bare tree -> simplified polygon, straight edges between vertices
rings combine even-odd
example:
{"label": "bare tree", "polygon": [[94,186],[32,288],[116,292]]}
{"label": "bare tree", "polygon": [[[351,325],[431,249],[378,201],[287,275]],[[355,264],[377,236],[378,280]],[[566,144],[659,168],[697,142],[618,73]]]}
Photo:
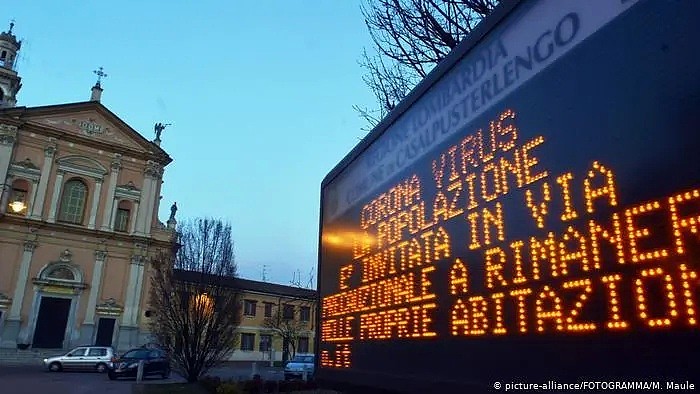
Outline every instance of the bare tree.
{"label": "bare tree", "polygon": [[[300,336],[305,333],[313,330],[312,324],[311,313],[313,309],[313,300],[297,297],[292,298],[279,299],[277,306],[270,317],[266,317],[263,323],[263,326],[277,335],[282,338],[283,344],[287,344],[291,346],[291,358],[295,357],[297,343]],[[301,307],[309,308],[309,313],[308,320],[301,319]]]}
{"label": "bare tree", "polygon": [[238,293],[231,287],[231,282],[237,271],[233,250],[233,243],[230,225],[218,220],[206,218],[187,222],[178,227],[177,241],[171,252],[161,254],[153,261],[152,284],[150,306],[155,313],[151,320],[151,331],[159,343],[169,353],[175,368],[190,382],[194,382],[210,369],[229,357],[237,343],[236,329],[240,320]]}
{"label": "bare tree", "polygon": [[366,0],[361,7],[363,16],[373,42],[376,55],[368,56],[366,49],[359,63],[367,71],[363,79],[374,95],[377,101],[378,109],[372,110],[357,106],[353,107],[368,123],[368,129],[372,128],[398,104],[410,91],[419,82],[465,38],[469,35],[478,22],[495,8],[500,0]]}

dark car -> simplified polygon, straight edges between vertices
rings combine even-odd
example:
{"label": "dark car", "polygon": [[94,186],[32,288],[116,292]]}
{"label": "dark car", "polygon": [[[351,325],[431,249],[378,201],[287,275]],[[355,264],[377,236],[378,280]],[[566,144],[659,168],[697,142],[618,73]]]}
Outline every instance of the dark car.
{"label": "dark car", "polygon": [[166,353],[160,349],[142,348],[138,348],[127,351],[120,357],[113,360],[108,367],[108,377],[112,380],[122,377],[137,377],[138,366],[140,361],[144,362],[143,376],[161,375],[164,379],[169,377],[170,373],[170,360]]}

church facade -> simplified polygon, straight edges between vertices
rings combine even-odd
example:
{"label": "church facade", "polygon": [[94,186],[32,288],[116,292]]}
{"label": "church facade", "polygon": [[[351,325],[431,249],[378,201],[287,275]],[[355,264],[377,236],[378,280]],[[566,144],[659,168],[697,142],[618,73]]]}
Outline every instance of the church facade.
{"label": "church facade", "polygon": [[93,86],[90,101],[35,107],[17,106],[17,94],[22,85],[14,67],[21,44],[13,34],[11,25],[9,30],[0,34],[0,222],[0,348],[67,348],[88,344],[110,345],[121,351],[150,341],[148,329],[149,260],[160,250],[170,248],[175,226],[174,214],[165,226],[158,219],[163,170],[173,159],[159,146],[160,138],[150,142],[100,102],[102,91],[100,80]]}

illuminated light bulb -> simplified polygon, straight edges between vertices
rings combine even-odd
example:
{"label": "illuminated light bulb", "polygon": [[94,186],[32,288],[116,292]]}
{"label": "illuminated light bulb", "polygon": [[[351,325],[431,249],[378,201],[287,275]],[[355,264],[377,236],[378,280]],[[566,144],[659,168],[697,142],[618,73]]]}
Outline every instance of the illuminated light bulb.
{"label": "illuminated light bulb", "polygon": [[[499,181],[500,177],[499,172],[498,173],[499,167],[493,162],[488,162],[483,168],[481,172],[481,184],[482,198],[488,202],[493,200],[497,198],[501,193],[501,185]],[[487,177],[489,172],[493,173],[492,174],[492,178],[494,186],[494,189],[492,193],[488,193],[487,188],[488,190],[487,184],[488,185]]]}
{"label": "illuminated light bulb", "polygon": [[[584,179],[584,194],[586,201],[587,210],[589,213],[593,213],[593,200],[607,194],[609,197],[609,204],[616,207],[617,203],[615,193],[614,176],[612,172],[608,170],[598,162],[596,160],[593,164],[593,170],[588,171],[588,179]],[[596,189],[592,189],[591,184],[591,179],[595,177],[596,173],[594,170],[604,175],[605,179],[605,186]]]}
{"label": "illuminated light bulb", "polygon": [[455,295],[459,293],[467,294],[468,290],[468,279],[467,272],[466,268],[458,257],[455,262],[450,271],[450,284],[451,294]]}
{"label": "illuminated light bulb", "polygon": [[669,197],[669,206],[671,214],[671,219],[675,238],[676,250],[678,254],[684,254],[685,252],[683,245],[683,241],[681,233],[681,229],[688,228],[693,234],[697,233],[698,229],[696,225],[697,221],[696,217],[690,218],[680,218],[676,204],[698,197],[700,194],[697,190],[680,194],[675,197]]}
{"label": "illuminated light bulb", "polygon": [[434,221],[438,222],[445,221],[449,220],[449,204],[445,195],[441,191],[437,191],[433,206],[433,211]]}
{"label": "illuminated light bulb", "polygon": [[438,165],[436,160],[432,160],[432,171],[434,178],[436,182],[436,186],[439,190],[443,187],[442,179],[444,175],[445,159],[445,155],[444,153],[440,155],[440,165]]}
{"label": "illuminated light bulb", "polygon": [[521,154],[521,162],[523,170],[524,176],[524,184],[530,184],[535,182],[548,176],[548,171],[543,171],[534,175],[530,174],[529,169],[539,163],[538,159],[533,157],[528,158],[527,153],[530,150],[544,142],[544,136],[538,136],[524,144],[520,152]]}
{"label": "illuminated light bulb", "polygon": [[542,201],[538,205],[534,201],[533,194],[531,190],[526,190],[526,202],[527,206],[531,211],[531,216],[536,220],[536,224],[538,228],[544,228],[544,217],[548,214],[547,208],[549,201],[551,201],[550,193],[550,189],[548,183],[544,182],[542,185]]}

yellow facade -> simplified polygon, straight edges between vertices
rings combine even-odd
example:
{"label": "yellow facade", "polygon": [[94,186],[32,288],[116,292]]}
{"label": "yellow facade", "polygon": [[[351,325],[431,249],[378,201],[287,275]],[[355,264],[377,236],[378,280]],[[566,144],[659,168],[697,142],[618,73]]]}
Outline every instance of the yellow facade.
{"label": "yellow facade", "polygon": [[17,107],[0,108],[0,179],[2,183],[0,202],[0,347],[65,348],[98,342],[123,349],[149,341],[145,312],[148,300],[150,258],[161,249],[169,248],[174,231],[158,221],[158,215],[163,169],[172,160],[156,143],[147,140],[101,104],[98,95],[94,101],[31,108]]}
{"label": "yellow facade", "polygon": [[[230,360],[243,360],[250,361],[267,360],[280,361],[285,357],[284,352],[283,339],[280,332],[266,325],[266,321],[274,320],[281,308],[283,313],[286,304],[294,312],[290,323],[284,322],[294,329],[289,333],[294,333],[296,353],[314,353],[316,300],[314,291],[279,285],[274,286],[280,289],[286,288],[297,293],[292,295],[288,294],[278,294],[253,291],[243,288],[241,294],[241,305],[242,317],[239,328],[239,343]],[[271,349],[266,351],[264,345],[261,349],[261,341],[266,334],[271,337]],[[254,335],[252,350],[244,337],[246,335]],[[267,285],[265,282],[244,281]],[[255,304],[254,309],[249,308],[251,302]],[[288,356],[293,352],[290,344]],[[307,313],[301,309],[306,309]]]}

